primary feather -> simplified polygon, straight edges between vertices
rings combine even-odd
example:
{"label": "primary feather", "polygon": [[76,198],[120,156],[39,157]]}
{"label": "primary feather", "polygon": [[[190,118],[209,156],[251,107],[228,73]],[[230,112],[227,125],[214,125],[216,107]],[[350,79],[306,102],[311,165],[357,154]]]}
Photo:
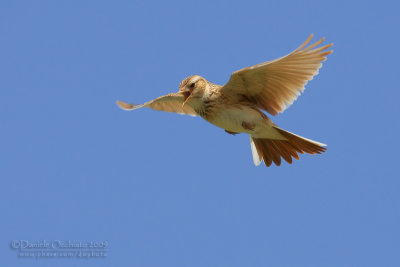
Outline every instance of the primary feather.
{"label": "primary feather", "polygon": [[299,47],[291,53],[283,57],[270,61],[236,71],[232,74],[228,83],[220,89],[221,93],[228,95],[233,95],[239,97],[238,101],[249,102],[266,111],[274,116],[283,111],[293,103],[304,89],[305,85],[318,73],[318,69],[322,66],[322,62],[327,59],[325,56],[333,52],[331,51],[324,51],[333,45],[331,44],[316,48],[314,48],[323,42],[323,38],[311,45],[307,46],[313,36],[312,33],[309,38]]}

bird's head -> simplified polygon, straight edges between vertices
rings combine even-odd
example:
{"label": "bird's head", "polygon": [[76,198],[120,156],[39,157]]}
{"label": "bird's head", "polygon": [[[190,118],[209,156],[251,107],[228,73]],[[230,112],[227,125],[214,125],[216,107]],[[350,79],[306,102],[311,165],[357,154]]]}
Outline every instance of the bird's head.
{"label": "bird's head", "polygon": [[179,91],[180,92],[182,93],[184,97],[184,101],[183,106],[187,104],[188,104],[192,106],[197,104],[195,103],[200,103],[203,96],[207,89],[208,85],[208,84],[207,80],[200,76],[196,75],[192,75],[183,80],[180,84]]}

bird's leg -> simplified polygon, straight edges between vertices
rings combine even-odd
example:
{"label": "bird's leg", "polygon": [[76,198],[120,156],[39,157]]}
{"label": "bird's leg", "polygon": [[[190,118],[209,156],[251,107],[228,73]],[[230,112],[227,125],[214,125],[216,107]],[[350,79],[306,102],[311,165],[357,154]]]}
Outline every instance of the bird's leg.
{"label": "bird's leg", "polygon": [[226,130],[224,131],[227,132],[229,134],[234,135],[239,134],[237,132],[233,132]]}

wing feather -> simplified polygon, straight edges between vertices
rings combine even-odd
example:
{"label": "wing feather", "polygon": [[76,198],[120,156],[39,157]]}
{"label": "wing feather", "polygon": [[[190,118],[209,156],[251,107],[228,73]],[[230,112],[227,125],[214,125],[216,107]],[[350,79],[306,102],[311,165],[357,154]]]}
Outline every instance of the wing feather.
{"label": "wing feather", "polygon": [[123,102],[118,100],[117,103],[119,107],[125,110],[134,110],[143,107],[148,107],[160,111],[171,112],[181,114],[185,114],[193,116],[199,116],[189,105],[182,106],[184,100],[184,96],[179,92],[177,93],[173,93],[162,96],[150,101],[140,105],[136,105]]}
{"label": "wing feather", "polygon": [[313,37],[312,33],[307,40],[299,47],[291,53],[283,57],[270,61],[236,71],[231,76],[227,84],[220,89],[221,93],[233,96],[240,101],[247,101],[255,105],[273,115],[277,115],[291,105],[304,90],[306,84],[316,75],[327,55],[332,53],[332,50],[324,51],[332,46],[332,44],[325,45],[321,47],[315,48],[323,42],[323,38],[311,45],[307,46]]}

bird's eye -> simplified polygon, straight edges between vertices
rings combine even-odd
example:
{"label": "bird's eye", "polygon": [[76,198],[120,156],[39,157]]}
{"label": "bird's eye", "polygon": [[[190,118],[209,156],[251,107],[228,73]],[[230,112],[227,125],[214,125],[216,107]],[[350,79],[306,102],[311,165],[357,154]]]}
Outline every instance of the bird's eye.
{"label": "bird's eye", "polygon": [[192,88],[196,87],[195,86],[195,83],[191,83],[189,87]]}

